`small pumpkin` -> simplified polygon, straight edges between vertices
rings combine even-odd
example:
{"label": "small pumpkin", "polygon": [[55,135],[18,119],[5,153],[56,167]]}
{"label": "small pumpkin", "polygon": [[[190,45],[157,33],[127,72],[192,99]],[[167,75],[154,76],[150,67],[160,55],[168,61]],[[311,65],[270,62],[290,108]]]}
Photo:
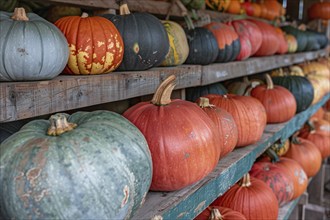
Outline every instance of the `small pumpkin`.
{"label": "small pumpkin", "polygon": [[223,95],[228,93],[227,89],[220,83],[214,83],[212,84],[203,86],[199,86],[195,87],[186,88],[186,100],[194,102],[199,98],[206,95],[211,94],[216,94]]}
{"label": "small pumpkin", "polygon": [[237,211],[235,211],[229,208],[217,206],[209,206],[193,220],[218,220],[216,219],[223,220],[246,220],[245,216],[241,213]]}
{"label": "small pumpkin", "polygon": [[163,81],[155,93],[151,102],[141,102],[129,108],[123,115],[140,129],[146,138],[151,152],[153,164],[153,174],[152,183],[150,189],[156,191],[171,191],[181,189],[202,179],[214,169],[218,162],[222,150],[215,124],[208,116],[205,112],[194,103],[187,101],[178,99],[170,100],[171,93],[174,87],[175,77],[176,76],[172,75]]}
{"label": "small pumpkin", "polygon": [[27,13],[26,15],[24,8],[16,8],[14,13],[0,11],[0,40],[1,55],[0,70],[0,81],[22,81],[45,80],[51,79],[59,75],[65,67],[69,55],[68,44],[63,34],[52,24],[44,19],[33,13]]}

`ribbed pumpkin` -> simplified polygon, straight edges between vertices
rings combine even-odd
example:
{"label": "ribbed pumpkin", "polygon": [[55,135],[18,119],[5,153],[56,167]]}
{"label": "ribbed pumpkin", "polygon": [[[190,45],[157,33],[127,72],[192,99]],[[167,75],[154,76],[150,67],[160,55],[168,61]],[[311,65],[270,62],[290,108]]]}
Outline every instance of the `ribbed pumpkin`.
{"label": "ribbed pumpkin", "polygon": [[266,9],[267,13],[262,17],[268,20],[275,20],[275,19],[280,17],[280,16],[284,15],[285,11],[285,10],[280,3],[276,0],[262,0],[260,1],[264,7],[266,7],[267,11]]}
{"label": "ribbed pumpkin", "polygon": [[204,26],[206,28],[212,32],[215,37],[217,41],[218,47],[218,55],[215,61],[216,62],[227,62],[232,61],[236,59],[240,52],[241,47],[240,42],[238,35],[233,28],[223,23],[216,22],[212,22]]}
{"label": "ribbed pumpkin", "polygon": [[22,81],[43,80],[52,79],[61,73],[67,63],[69,52],[66,39],[60,31],[52,24],[44,19],[33,13],[26,14],[24,8],[16,8],[14,13],[0,12],[0,61],[0,81]]}
{"label": "ribbed pumpkin", "polygon": [[285,122],[293,118],[296,112],[297,108],[297,104],[295,98],[289,90],[281,86],[274,85],[271,77],[267,74],[265,74],[267,85],[259,85],[254,88],[250,91],[250,95],[258,100],[262,103],[265,108],[267,116],[267,123],[280,123]]}
{"label": "ribbed pumpkin", "polygon": [[288,45],[287,41],[285,37],[285,33],[278,27],[274,29],[276,30],[276,32],[278,35],[279,47],[276,53],[279,54],[284,54],[288,52]]}
{"label": "ribbed pumpkin", "polygon": [[255,15],[254,14],[254,8],[252,4],[252,2],[243,2],[242,4],[241,2],[241,7],[244,11],[246,15],[251,16]]}
{"label": "ribbed pumpkin", "polygon": [[285,34],[285,40],[287,41],[288,49],[288,53],[295,53],[297,51],[298,45],[297,41],[294,35],[289,34]]}
{"label": "ribbed pumpkin", "polygon": [[170,47],[169,51],[161,65],[164,66],[172,66],[179,65],[183,64],[186,60],[189,54],[189,47],[186,36],[185,32],[181,26],[177,23],[172,21],[166,20],[167,21],[162,21],[168,35],[169,43]]}
{"label": "ribbed pumpkin", "polygon": [[261,180],[267,184],[273,191],[279,203],[279,206],[282,206],[291,200],[293,196],[294,192],[293,180],[292,180],[290,175],[286,170],[270,162],[262,161],[258,161],[260,162],[255,162],[250,171],[250,175]]}
{"label": "ribbed pumpkin", "polygon": [[322,158],[321,154],[317,147],[316,148],[315,144],[308,140],[298,137],[294,136],[291,141],[290,143],[290,147],[287,153],[282,156],[290,158],[298,162],[299,163],[306,173],[307,177],[311,177],[317,174],[321,166]]}
{"label": "ribbed pumpkin", "polygon": [[313,100],[314,96],[314,90],[312,85],[309,80],[304,77],[300,76],[282,76],[284,77],[278,76],[280,77],[273,77],[272,79],[274,83],[274,84],[282,86],[289,90],[294,96],[296,100],[297,105],[297,109],[296,113],[303,111],[308,108],[311,104]]}
{"label": "ribbed pumpkin", "polygon": [[218,134],[217,134],[220,139],[221,146],[222,150],[220,159],[221,158],[222,158],[231,152],[232,152],[235,147],[237,143],[238,137],[238,131],[237,126],[232,116],[225,110],[210,104],[208,98],[202,97],[200,99],[196,101],[198,104],[202,109],[212,120],[215,124],[217,128]]}
{"label": "ribbed pumpkin", "polygon": [[278,215],[279,208],[277,199],[272,190],[262,181],[256,178],[252,177],[247,173],[239,182],[234,185],[223,195],[215,200],[211,205],[216,206],[227,207],[241,213],[248,219],[277,219]]}
{"label": "ribbed pumpkin", "polygon": [[122,36],[124,43],[124,56],[123,61],[118,68],[118,70],[126,71],[135,70],[145,70],[160,65],[164,60],[169,51],[169,41],[167,33],[161,21],[153,15],[146,13],[130,13],[127,4],[122,4],[120,7],[120,15],[103,15],[112,21]]}
{"label": "ribbed pumpkin", "polygon": [[216,94],[223,95],[228,93],[226,88],[220,83],[214,83],[212,84],[203,86],[199,86],[195,87],[186,88],[186,100],[194,102],[199,98],[206,95],[211,94]]}
{"label": "ribbed pumpkin", "polygon": [[305,35],[304,31],[300,30],[297,28],[287,25],[289,26],[282,26],[281,29],[288,34],[293,35],[295,38],[297,42],[297,48],[296,52],[301,52],[306,51],[307,46],[308,42],[308,40],[306,34]]}
{"label": "ribbed pumpkin", "polygon": [[36,120],[28,123],[24,127],[1,144],[0,167],[0,201],[1,213],[5,219],[123,219],[130,218],[143,202],[150,185],[152,172],[152,163],[146,140],[139,130],[131,123],[119,114],[107,111],[95,111],[93,112],[78,112],[69,116],[65,114],[56,114],[48,120]]}
{"label": "ribbed pumpkin", "polygon": [[209,99],[210,103],[223,109],[233,116],[238,129],[238,138],[237,147],[243,147],[257,142],[261,137],[265,128],[267,119],[266,112],[263,106],[260,101],[252,97],[246,96],[242,96],[231,94],[224,95],[210,95],[204,96]]}
{"label": "ribbed pumpkin", "polygon": [[123,41],[119,32],[112,22],[109,21],[105,18],[99,16],[89,17],[87,13],[83,13],[82,16],[69,16],[63,17],[56,21],[55,25],[63,32],[67,39],[69,44],[70,54],[68,63],[63,73],[72,74],[84,75],[91,74],[103,74],[116,70],[123,60],[124,46]]}
{"label": "ribbed pumpkin", "polygon": [[0,11],[3,11],[12,12],[15,8],[17,6],[18,0],[0,0]]}
{"label": "ribbed pumpkin", "polygon": [[330,18],[330,2],[326,1],[322,2],[316,2],[311,5],[308,9],[308,18],[311,19],[318,19],[329,20]]}
{"label": "ribbed pumpkin", "polygon": [[278,39],[278,35],[275,28],[269,24],[265,22],[258,20],[253,19],[249,19],[249,20],[258,26],[262,34],[262,41],[261,45],[257,51],[254,55],[255,56],[267,56],[275,54],[278,50],[280,46]]}
{"label": "ribbed pumpkin", "polygon": [[194,103],[178,99],[171,100],[170,97],[174,86],[175,76],[171,75],[161,83],[150,102],[142,102],[135,105],[125,111],[123,115],[139,128],[146,138],[152,155],[153,167],[153,174],[152,183],[150,189],[157,191],[171,191],[180,189],[198,181],[204,177],[212,171],[218,162],[221,151],[221,144],[217,136],[218,132],[215,125],[205,112]]}
{"label": "ribbed pumpkin", "polygon": [[240,1],[242,0],[230,0],[230,3],[226,11],[227,13],[234,14],[242,14],[240,13],[244,12],[242,8],[241,7]]}
{"label": "ribbed pumpkin", "polygon": [[10,136],[14,134],[15,132],[19,131],[19,129],[26,123],[23,119],[23,121],[17,121],[4,123],[0,123],[0,144],[6,139]]}
{"label": "ribbed pumpkin", "polygon": [[235,211],[229,208],[217,206],[209,206],[201,213],[193,220],[246,220],[245,216],[241,213],[237,211]]}

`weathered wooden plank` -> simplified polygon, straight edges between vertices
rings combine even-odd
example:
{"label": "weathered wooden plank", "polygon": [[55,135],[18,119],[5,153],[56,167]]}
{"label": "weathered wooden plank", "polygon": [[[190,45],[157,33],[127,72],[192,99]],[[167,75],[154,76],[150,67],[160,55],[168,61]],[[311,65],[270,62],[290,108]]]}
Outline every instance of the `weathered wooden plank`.
{"label": "weathered wooden plank", "polygon": [[177,76],[176,89],[200,85],[201,77],[201,67],[196,65],[185,65],[183,66],[164,68],[155,68],[146,71],[124,72],[116,72],[107,74],[91,76],[59,76],[52,80],[45,81],[23,82],[4,82],[0,83],[0,122],[12,121],[62,111],[64,111],[109,102],[126,99],[130,98],[154,93],[157,87],[163,79],[172,74]]}

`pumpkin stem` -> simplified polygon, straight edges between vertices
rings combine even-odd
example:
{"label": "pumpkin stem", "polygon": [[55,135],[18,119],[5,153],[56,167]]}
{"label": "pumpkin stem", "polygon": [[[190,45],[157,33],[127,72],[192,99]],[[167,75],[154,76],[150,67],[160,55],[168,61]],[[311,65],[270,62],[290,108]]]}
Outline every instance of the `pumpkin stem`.
{"label": "pumpkin stem", "polygon": [[18,21],[29,21],[29,19],[26,14],[25,10],[22,6],[21,8],[15,8],[15,9],[11,18],[12,19]]}
{"label": "pumpkin stem", "polygon": [[220,212],[219,209],[215,208],[211,208],[210,212],[211,212],[209,217],[208,220],[223,220],[223,217]]}
{"label": "pumpkin stem", "polygon": [[67,114],[62,113],[58,113],[54,115],[52,115],[49,119],[50,123],[50,127],[48,129],[47,134],[51,136],[58,136],[68,131],[73,130],[76,126],[77,128],[77,124],[68,122],[67,119]]}
{"label": "pumpkin stem", "polygon": [[202,108],[205,108],[214,107],[215,105],[210,104],[209,99],[205,97],[200,97],[198,105]]}
{"label": "pumpkin stem", "polygon": [[241,187],[247,187],[251,186],[250,176],[248,172],[247,175],[246,173],[240,181],[239,184]]}
{"label": "pumpkin stem", "polygon": [[274,87],[273,81],[272,80],[269,74],[265,74],[266,81],[267,85],[267,89],[273,89]]}
{"label": "pumpkin stem", "polygon": [[83,12],[81,16],[81,18],[87,18],[89,16],[88,13],[84,12]]}
{"label": "pumpkin stem", "polygon": [[123,3],[125,4],[121,4],[119,9],[120,11],[120,15],[126,15],[130,14],[130,11],[128,7],[127,3]]}
{"label": "pumpkin stem", "polygon": [[160,106],[167,105],[170,103],[171,103],[171,95],[173,90],[175,86],[175,82],[176,78],[175,75],[171,75],[163,81],[159,86],[156,91],[151,101],[152,104]]}
{"label": "pumpkin stem", "polygon": [[266,153],[266,155],[270,158],[273,163],[279,162],[279,158],[278,156],[273,149],[269,148],[268,148],[265,153]]}

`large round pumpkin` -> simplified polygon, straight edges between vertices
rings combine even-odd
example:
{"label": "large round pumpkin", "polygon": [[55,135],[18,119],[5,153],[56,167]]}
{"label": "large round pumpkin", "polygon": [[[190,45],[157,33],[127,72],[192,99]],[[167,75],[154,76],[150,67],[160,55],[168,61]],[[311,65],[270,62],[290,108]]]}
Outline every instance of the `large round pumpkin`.
{"label": "large round pumpkin", "polygon": [[167,33],[161,21],[153,15],[144,12],[130,13],[127,4],[122,4],[120,7],[120,14],[118,15],[104,16],[112,21],[119,31],[124,41],[124,58],[121,64],[118,68],[118,70],[126,71],[133,70],[145,70],[160,65],[164,60],[169,51],[170,46]]}
{"label": "large round pumpkin", "polygon": [[241,47],[240,40],[238,35],[232,27],[223,23],[217,22],[212,22],[204,26],[206,28],[212,32],[215,37],[217,41],[218,47],[218,55],[215,62],[227,62],[232,61],[236,59],[240,52]]}
{"label": "large round pumpkin", "polygon": [[246,220],[245,216],[241,213],[237,211],[235,211],[229,208],[217,206],[209,206],[201,213],[193,220]]}
{"label": "large round pumpkin", "polygon": [[277,219],[278,215],[279,207],[277,199],[272,190],[262,181],[256,178],[252,177],[247,173],[239,182],[235,184],[220,197],[215,200],[212,204],[214,206],[218,206],[227,207],[233,210],[237,211],[241,213],[248,219],[258,219],[262,220],[267,219]]}
{"label": "large round pumpkin", "polygon": [[123,47],[123,41],[120,34],[114,25],[106,19],[100,16],[88,17],[88,14],[84,13],[80,16],[68,16],[61,18],[55,22],[55,25],[63,32],[67,39],[69,44],[70,54],[69,60],[64,72],[68,74],[101,74],[111,72],[118,68],[123,59],[124,48]]}
{"label": "large round pumpkin", "polygon": [[123,115],[139,128],[146,138],[152,155],[153,165],[153,174],[152,183],[150,189],[157,191],[171,191],[180,189],[200,180],[212,171],[218,162],[221,151],[221,146],[215,124],[202,109],[201,109],[194,103],[187,101],[178,99],[170,100],[171,93],[174,87],[175,76],[171,75],[159,86],[151,102],[142,102],[135,105],[125,111]]}
{"label": "large round pumpkin", "polygon": [[295,98],[289,90],[281,86],[275,85],[274,87],[271,77],[267,74],[265,74],[267,85],[259,85],[254,88],[250,91],[250,95],[255,98],[256,98],[262,103],[265,108],[267,115],[267,123],[281,123],[289,120],[296,114],[297,104]]}
{"label": "large round pumpkin", "polygon": [[0,12],[0,76],[0,81],[20,81],[43,80],[52,79],[61,73],[67,63],[69,52],[66,39],[60,31],[52,24],[44,19],[33,13],[26,14],[24,8],[16,8],[14,14],[6,12]]}
{"label": "large round pumpkin", "polygon": [[214,105],[224,109],[232,115],[236,123],[238,130],[238,138],[237,147],[241,147],[256,143],[261,137],[265,128],[267,119],[266,112],[264,106],[260,102],[260,101],[252,97],[247,96],[243,96],[231,94],[221,95],[213,95],[212,94],[204,96],[209,99],[210,103]]}
{"label": "large round pumpkin", "polygon": [[24,127],[1,144],[0,167],[0,201],[1,213],[5,219],[111,219],[126,219],[133,215],[143,202],[150,185],[152,172],[152,163],[146,140],[139,130],[131,123],[119,114],[107,111],[96,111],[92,112],[78,112],[68,117],[66,114],[56,114],[48,120],[37,120],[27,123]]}

